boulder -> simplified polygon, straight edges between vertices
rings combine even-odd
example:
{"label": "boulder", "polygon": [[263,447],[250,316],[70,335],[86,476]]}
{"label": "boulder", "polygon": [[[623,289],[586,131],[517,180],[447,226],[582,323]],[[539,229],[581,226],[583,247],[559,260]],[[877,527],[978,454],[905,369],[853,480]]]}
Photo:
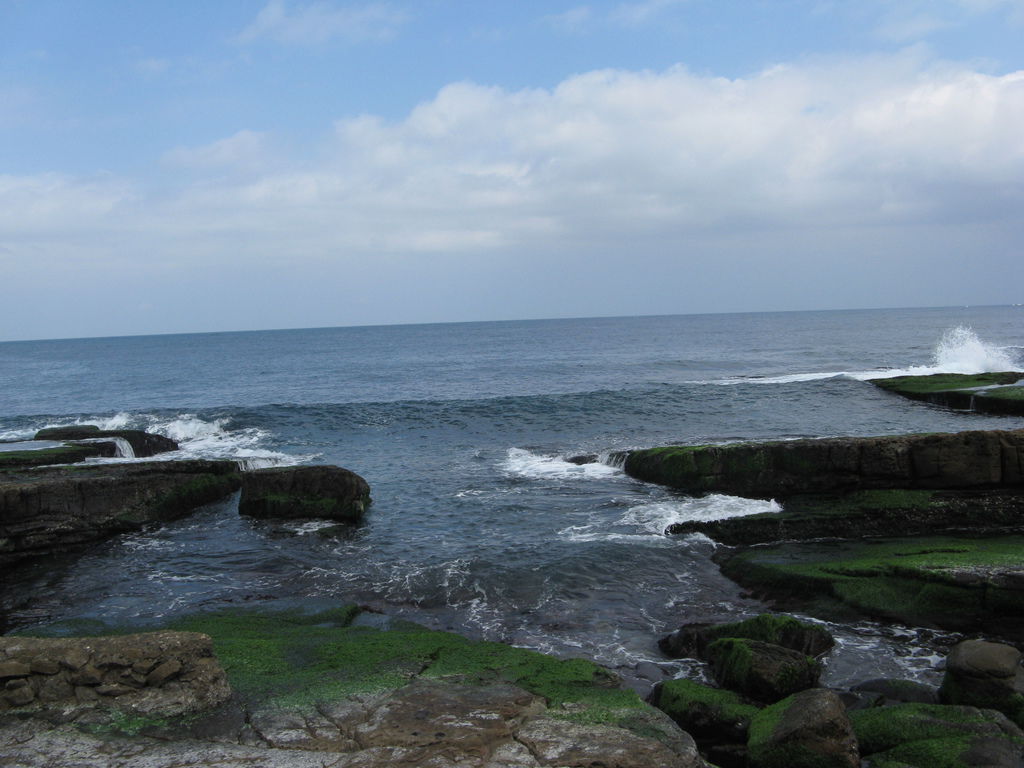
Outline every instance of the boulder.
{"label": "boulder", "polygon": [[1022,654],[1014,646],[974,639],[961,642],[954,647],[946,659],[946,672],[939,692],[940,700],[948,704],[961,704],[994,709],[1004,713],[1019,725],[1024,726],[1024,669],[1021,665]]}
{"label": "boulder", "polygon": [[748,744],[750,766],[756,768],[859,768],[860,760],[856,736],[838,695],[828,689],[811,689],[797,693],[759,712],[752,720]]}
{"label": "boulder", "polygon": [[971,489],[1024,485],[1024,430],[990,431],[856,438],[837,438],[695,446],[676,446],[630,451],[624,462],[625,472],[636,479],[663,484],[693,494],[717,492],[748,497],[784,499],[793,495],[876,489]]}
{"label": "boulder", "polygon": [[874,694],[872,701],[872,706],[883,706],[896,703],[912,703],[935,704],[939,703],[937,688],[911,680],[882,678],[862,682],[852,686],[850,690],[855,693]]}
{"label": "boulder", "polygon": [[708,645],[706,655],[712,665],[716,680],[723,686],[758,701],[775,702],[794,693],[817,685],[821,672],[821,664],[807,655],[775,644],[741,638],[722,638]]}
{"label": "boulder", "polygon": [[103,539],[115,534],[138,529],[147,524],[172,520],[186,515],[197,507],[227,496],[239,487],[238,472],[234,461],[173,461],[44,468],[0,473],[0,570],[24,559],[44,556]]}
{"label": "boulder", "polygon": [[216,707],[229,699],[230,690],[225,673],[214,655],[211,637],[197,633],[162,631],[122,636],[79,638],[44,638],[17,636],[0,637],[0,678],[7,677],[6,688],[0,694],[0,711],[15,708],[22,712],[59,711],[63,719],[81,718],[85,710],[114,709],[123,714],[152,717],[189,715]]}
{"label": "boulder", "polygon": [[719,624],[697,624],[685,625],[675,632],[661,639],[658,645],[666,655],[677,658],[684,657],[705,659],[708,645],[718,639],[728,637],[746,638],[776,644],[799,652],[803,654],[816,657],[828,652],[834,645],[834,639],[828,631],[818,625],[800,621],[790,616],[766,613],[739,622]]}
{"label": "boulder", "polygon": [[301,467],[280,467],[250,471],[242,474],[239,508],[241,514],[262,518],[319,518],[351,523],[359,522],[371,501],[369,485],[363,478],[347,469],[334,466],[305,466]]}
{"label": "boulder", "polygon": [[873,385],[908,398],[956,409],[1011,415],[1024,415],[1024,387],[1019,386],[1024,379],[1024,372],[1009,371],[975,374],[936,374],[924,376],[905,376],[870,380]]}
{"label": "boulder", "polygon": [[650,702],[663,711],[686,732],[693,736],[702,753],[722,768],[733,766],[742,767],[746,765],[746,744],[751,721],[758,712],[759,708],[735,692],[704,685],[693,680],[677,679],[659,683],[652,692]]}

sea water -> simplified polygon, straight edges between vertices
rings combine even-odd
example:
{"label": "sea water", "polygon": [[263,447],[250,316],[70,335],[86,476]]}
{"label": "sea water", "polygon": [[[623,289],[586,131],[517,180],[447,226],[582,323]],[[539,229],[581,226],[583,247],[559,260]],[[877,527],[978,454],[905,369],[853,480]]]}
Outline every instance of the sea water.
{"label": "sea water", "polygon": [[[237,516],[237,499],[214,504],[183,520],[95,545],[83,553],[22,568],[7,580],[0,594],[3,619],[10,628],[71,619],[150,624],[170,615],[235,605],[277,605],[283,598],[356,602],[433,627],[568,656],[584,656],[616,669],[639,688],[664,676],[703,673],[697,665],[661,658],[655,641],[684,622],[736,620],[766,608],[720,575],[710,558],[717,545],[702,536],[666,537],[668,524],[779,510],[777,502],[715,494],[698,499],[630,479],[610,461],[578,465],[566,459],[644,446],[1021,427],[1020,419],[952,411],[898,398],[871,386],[869,378],[901,374],[1016,369],[1024,365],[1024,307],[985,307],[647,317],[364,327],[0,343],[0,440],[26,439],[42,427],[78,423],[150,430],[177,439],[182,449],[168,458],[232,458],[250,467],[332,462],[365,476],[375,499],[364,524],[343,535],[321,535],[321,522],[262,523]],[[833,685],[878,674],[935,679],[934,663],[951,637],[945,634],[864,622],[831,626],[841,643],[828,662],[827,678]]]}

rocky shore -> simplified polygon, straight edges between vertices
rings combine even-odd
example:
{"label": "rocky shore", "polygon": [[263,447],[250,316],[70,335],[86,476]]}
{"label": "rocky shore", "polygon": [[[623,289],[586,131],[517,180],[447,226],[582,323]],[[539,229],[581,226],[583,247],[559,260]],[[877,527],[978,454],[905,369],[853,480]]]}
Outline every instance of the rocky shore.
{"label": "rocky shore", "polygon": [[[660,682],[646,701],[606,670],[584,659],[565,659],[431,630],[353,605],[294,604],[247,611],[195,613],[148,633],[114,625],[101,637],[67,637],[64,626],[49,626],[50,637],[0,636],[0,763],[24,766],[359,766],[646,768],[939,768],[1024,766],[1024,674],[1018,645],[1024,629],[1024,430],[872,438],[841,438],[716,446],[673,446],[630,452],[623,461],[629,475],[695,495],[714,492],[779,500],[782,511],[670,528],[671,536],[701,532],[722,544],[714,555],[724,574],[776,607],[822,618],[864,617],[953,629],[972,637],[951,648],[941,688],[900,680],[865,680],[843,691],[821,687],[820,676],[835,642],[821,624],[773,612],[728,625],[685,625],[659,641],[666,657],[700,659],[714,683],[683,679]],[[343,526],[359,525],[370,503],[370,486],[359,475],[338,467],[296,467],[242,472],[234,462],[153,461],[98,465],[84,460],[130,437],[77,430],[36,436],[58,444],[0,454],[0,570],[175,517],[239,491],[239,513],[268,518],[326,519]],[[144,450],[161,444],[135,437],[130,450]],[[74,463],[45,467],[60,457]]]}

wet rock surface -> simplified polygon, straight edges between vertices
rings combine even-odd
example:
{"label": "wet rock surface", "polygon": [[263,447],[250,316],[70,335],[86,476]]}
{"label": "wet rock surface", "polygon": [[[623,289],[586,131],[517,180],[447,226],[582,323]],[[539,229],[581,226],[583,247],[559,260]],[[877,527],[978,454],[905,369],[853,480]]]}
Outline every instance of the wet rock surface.
{"label": "wet rock surface", "polygon": [[241,514],[262,518],[320,518],[346,523],[359,522],[370,502],[370,487],[360,475],[340,467],[323,465],[321,466],[282,467],[250,471],[242,475],[239,510]]}
{"label": "wet rock surface", "polygon": [[976,489],[1024,485],[1024,430],[1004,431],[994,430],[953,433],[860,438],[837,438],[696,446],[673,446],[633,451],[626,456],[624,467],[627,474],[641,480],[662,484],[693,494],[717,492],[756,498],[784,499],[793,495],[876,489]]}
{"label": "wet rock surface", "polygon": [[187,514],[199,506],[225,497],[238,488],[238,467],[233,461],[183,461],[50,467],[0,473],[0,570],[25,559],[41,557],[103,539],[115,534],[138,529],[147,524],[175,519]]}

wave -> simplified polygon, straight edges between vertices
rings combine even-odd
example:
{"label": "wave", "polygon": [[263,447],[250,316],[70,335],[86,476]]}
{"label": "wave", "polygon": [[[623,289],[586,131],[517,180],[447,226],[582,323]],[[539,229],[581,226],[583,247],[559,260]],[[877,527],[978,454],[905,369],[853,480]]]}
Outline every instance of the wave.
{"label": "wave", "polygon": [[509,448],[506,459],[499,465],[502,470],[512,475],[526,478],[547,480],[554,479],[565,480],[581,478],[601,478],[622,475],[622,469],[600,462],[581,464],[571,462],[562,457],[538,454],[519,448]]}
{"label": "wave", "polygon": [[[84,416],[62,420],[45,419],[0,432],[0,439],[7,440],[31,439],[42,428],[93,424],[103,430],[136,429],[165,436],[179,443],[179,450],[159,455],[159,459],[227,459],[237,461],[243,470],[248,470],[276,466],[292,466],[314,459],[315,455],[290,455],[263,447],[274,437],[269,431],[254,427],[232,429],[230,417],[205,419],[193,413],[162,414],[120,412],[114,415]],[[136,459],[125,441],[113,438],[119,445],[119,456],[114,458],[90,459],[89,463],[118,463],[126,461],[143,461],[148,459]]]}
{"label": "wave", "polygon": [[664,500],[631,507],[617,520],[610,524],[603,522],[573,526],[560,530],[559,534],[573,542],[611,541],[645,543],[662,543],[670,541],[665,537],[666,528],[675,523],[718,520],[755,514],[780,512],[783,508],[776,501],[755,499],[719,494],[712,494],[705,497]]}
{"label": "wave", "polygon": [[735,377],[714,382],[723,385],[732,385],[744,383],[767,384],[784,384],[842,378],[861,381],[902,376],[922,376],[938,374],[974,374],[1017,370],[1024,362],[1021,347],[994,345],[981,340],[971,328],[966,326],[957,326],[945,331],[934,347],[930,364],[911,366],[904,368],[889,368],[864,371],[840,371],[808,372],[760,377]]}

